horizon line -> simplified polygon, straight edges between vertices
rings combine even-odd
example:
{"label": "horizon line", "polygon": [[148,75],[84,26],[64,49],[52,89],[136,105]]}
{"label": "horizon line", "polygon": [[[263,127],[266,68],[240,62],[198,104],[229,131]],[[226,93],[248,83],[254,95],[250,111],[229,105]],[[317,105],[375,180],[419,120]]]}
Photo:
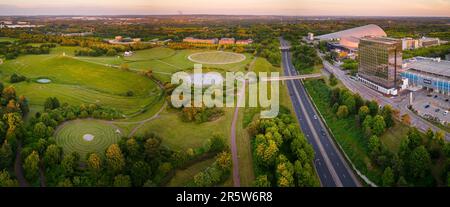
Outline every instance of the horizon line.
{"label": "horizon line", "polygon": [[78,16],[87,17],[100,17],[129,16],[265,16],[288,17],[410,17],[433,18],[450,18],[450,16],[444,16],[420,15],[416,16],[412,15],[305,15],[273,14],[223,14],[201,13],[179,14],[175,13],[171,14],[167,13],[165,14],[67,14],[69,15],[61,14],[36,14],[32,15],[20,14],[16,14],[4,15],[0,14],[0,17],[37,17],[41,16],[60,17],[80,17]]}

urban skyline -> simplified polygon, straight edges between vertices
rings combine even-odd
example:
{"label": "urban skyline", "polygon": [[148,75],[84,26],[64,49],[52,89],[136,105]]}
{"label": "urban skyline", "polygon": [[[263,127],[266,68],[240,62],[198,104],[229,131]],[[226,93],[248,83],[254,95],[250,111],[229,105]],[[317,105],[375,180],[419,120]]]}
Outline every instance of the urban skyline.
{"label": "urban skyline", "polygon": [[130,0],[125,3],[118,0],[99,0],[94,2],[83,0],[76,1],[72,0],[45,0],[37,2],[29,0],[3,0],[0,4],[0,15],[129,15],[137,14],[135,15],[192,14],[214,14],[237,15],[277,15],[300,16],[409,16],[450,16],[450,0],[433,0],[427,1],[421,0],[403,1],[392,1],[386,0],[372,1],[344,0],[340,1],[330,0],[320,0],[316,1],[310,0],[234,0],[213,2],[205,0],[192,0],[187,4],[180,3],[180,1],[174,0],[158,1]]}

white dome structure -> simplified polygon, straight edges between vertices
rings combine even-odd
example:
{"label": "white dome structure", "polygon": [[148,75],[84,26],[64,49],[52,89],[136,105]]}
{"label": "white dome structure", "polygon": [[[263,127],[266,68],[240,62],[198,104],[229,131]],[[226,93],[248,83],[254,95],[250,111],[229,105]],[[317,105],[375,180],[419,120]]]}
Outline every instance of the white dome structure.
{"label": "white dome structure", "polygon": [[328,40],[341,39],[346,37],[359,38],[365,37],[367,36],[382,37],[386,37],[387,35],[382,28],[381,29],[378,25],[372,24],[371,24],[363,26],[349,29],[333,33],[317,36],[316,38],[320,40]]}

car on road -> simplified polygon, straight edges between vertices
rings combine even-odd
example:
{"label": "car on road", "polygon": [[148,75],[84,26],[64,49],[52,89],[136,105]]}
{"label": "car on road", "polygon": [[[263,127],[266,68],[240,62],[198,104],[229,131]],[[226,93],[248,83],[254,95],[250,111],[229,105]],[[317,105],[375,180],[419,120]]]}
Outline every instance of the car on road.
{"label": "car on road", "polygon": [[317,116],[315,115],[312,117],[316,120],[317,120]]}
{"label": "car on road", "polygon": [[429,105],[425,105],[424,108],[429,108],[431,106]]}
{"label": "car on road", "polygon": [[322,129],[320,129],[320,130],[322,136],[326,136],[326,134],[324,130]]}

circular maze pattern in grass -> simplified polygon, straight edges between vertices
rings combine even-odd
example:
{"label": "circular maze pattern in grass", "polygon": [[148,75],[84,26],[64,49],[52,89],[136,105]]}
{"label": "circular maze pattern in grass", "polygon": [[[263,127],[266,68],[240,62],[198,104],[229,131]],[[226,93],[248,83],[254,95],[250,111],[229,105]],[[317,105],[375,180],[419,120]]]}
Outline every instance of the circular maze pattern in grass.
{"label": "circular maze pattern in grass", "polygon": [[246,57],[245,55],[231,52],[213,51],[215,52],[207,52],[195,53],[189,56],[188,57],[189,60],[197,63],[206,64],[227,64],[238,63],[243,61],[247,58]]}
{"label": "circular maze pattern in grass", "polygon": [[[57,131],[55,135],[56,139],[56,143],[61,146],[66,154],[74,152],[78,152],[81,156],[82,159],[84,159],[88,153],[95,152],[99,154],[99,155],[103,155],[105,150],[112,144],[116,143],[120,140],[121,136],[120,134],[116,132],[117,128],[112,125],[104,123],[94,120],[76,120],[68,122],[61,126]],[[92,136],[92,140],[86,140],[86,135]]]}

